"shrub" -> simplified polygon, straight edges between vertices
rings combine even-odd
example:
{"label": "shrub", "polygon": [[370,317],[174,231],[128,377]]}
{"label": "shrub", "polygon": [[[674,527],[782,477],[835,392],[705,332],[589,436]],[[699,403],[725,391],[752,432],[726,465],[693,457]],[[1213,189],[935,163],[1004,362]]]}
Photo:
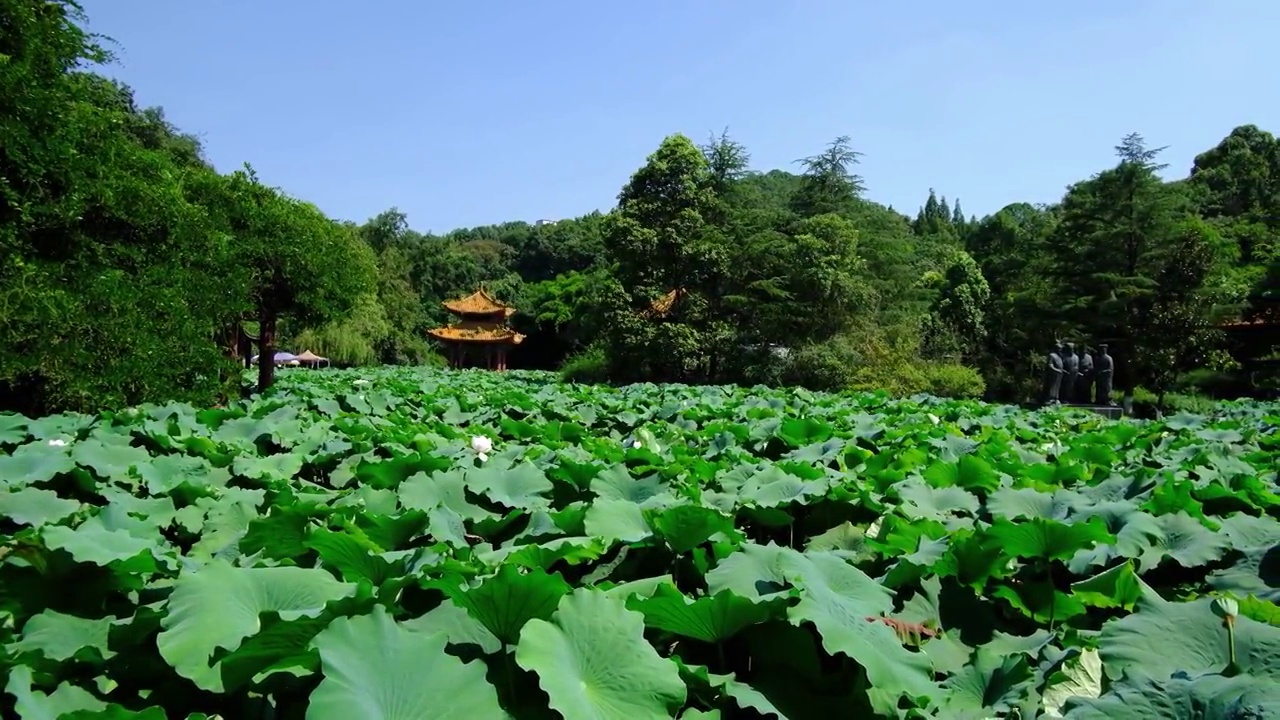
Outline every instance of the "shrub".
{"label": "shrub", "polygon": [[940,397],[953,398],[979,398],[985,393],[986,383],[981,374],[973,368],[957,363],[929,363],[922,368],[927,387],[924,392]]}
{"label": "shrub", "polygon": [[784,384],[797,385],[816,391],[835,391],[848,388],[854,382],[854,372],[863,360],[861,353],[855,348],[853,343],[847,336],[838,336],[832,339],[799,348],[792,356],[785,370],[781,373]]}
{"label": "shrub", "polygon": [[599,384],[606,382],[608,377],[608,360],[604,348],[597,344],[593,344],[584,350],[567,358],[560,371],[562,381],[570,383]]}

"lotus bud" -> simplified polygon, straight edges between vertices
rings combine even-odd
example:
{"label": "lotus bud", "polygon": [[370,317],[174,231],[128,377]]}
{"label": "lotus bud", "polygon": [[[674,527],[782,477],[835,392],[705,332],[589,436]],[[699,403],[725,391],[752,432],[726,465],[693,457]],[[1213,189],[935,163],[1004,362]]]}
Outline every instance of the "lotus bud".
{"label": "lotus bud", "polygon": [[1218,597],[1213,600],[1212,605],[1212,610],[1217,616],[1229,621],[1233,619],[1239,612],[1238,604],[1234,599],[1227,597]]}

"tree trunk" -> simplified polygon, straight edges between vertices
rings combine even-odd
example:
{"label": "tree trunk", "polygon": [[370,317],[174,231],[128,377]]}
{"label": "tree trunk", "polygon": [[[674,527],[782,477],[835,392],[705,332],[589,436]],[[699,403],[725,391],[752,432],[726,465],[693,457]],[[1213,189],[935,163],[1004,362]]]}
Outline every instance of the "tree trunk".
{"label": "tree trunk", "polygon": [[258,381],[258,392],[261,393],[270,388],[274,381],[275,371],[274,356],[276,352],[275,343],[276,338],[277,320],[275,312],[265,307],[260,310],[259,319],[260,323],[259,338]]}

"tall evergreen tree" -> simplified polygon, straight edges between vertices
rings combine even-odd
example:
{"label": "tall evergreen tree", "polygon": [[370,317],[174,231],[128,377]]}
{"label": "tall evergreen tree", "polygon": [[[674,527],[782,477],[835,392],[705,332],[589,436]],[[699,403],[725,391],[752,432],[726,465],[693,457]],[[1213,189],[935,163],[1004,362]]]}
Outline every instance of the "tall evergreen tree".
{"label": "tall evergreen tree", "polygon": [[840,136],[831,142],[824,152],[795,161],[804,168],[802,184],[793,199],[793,208],[797,214],[806,217],[828,213],[848,212],[854,200],[865,191],[865,184],[862,177],[853,171],[863,154],[852,149],[851,140],[848,136]]}

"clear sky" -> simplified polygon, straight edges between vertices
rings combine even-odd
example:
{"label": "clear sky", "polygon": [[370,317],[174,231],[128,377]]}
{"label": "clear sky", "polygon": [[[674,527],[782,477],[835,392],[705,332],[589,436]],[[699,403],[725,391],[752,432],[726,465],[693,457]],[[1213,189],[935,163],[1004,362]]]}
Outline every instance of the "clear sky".
{"label": "clear sky", "polygon": [[200,136],[217,168],[228,172],[249,160],[264,179],[342,219],[361,221],[397,205],[417,230],[441,232],[461,226],[573,216],[612,206],[619,189],[666,135],[680,131],[698,141],[723,128],[750,148],[755,169],[785,168],[842,134],[865,154],[861,168],[871,199],[914,213],[932,187],[980,216],[1015,201],[1054,202],[1068,184],[1110,165],[1119,138],[1137,130],[1153,145],[1167,145],[1168,174],[1184,175],[1194,157],[1241,123],[1280,132],[1280,94],[1275,91],[1280,60],[1280,0],[968,0],[540,0],[365,0],[83,0],[93,30],[117,40],[119,61],[108,72],[133,86],[142,105],[161,105],[180,128]]}

